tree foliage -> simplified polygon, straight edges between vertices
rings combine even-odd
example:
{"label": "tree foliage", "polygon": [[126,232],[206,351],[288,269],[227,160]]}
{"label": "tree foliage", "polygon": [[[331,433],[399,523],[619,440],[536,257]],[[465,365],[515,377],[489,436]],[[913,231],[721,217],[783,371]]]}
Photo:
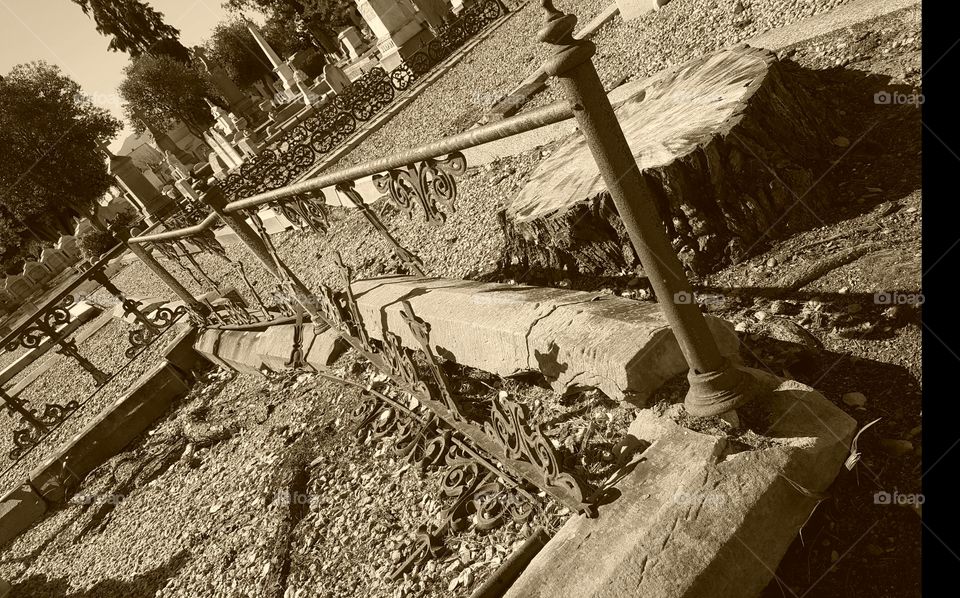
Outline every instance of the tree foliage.
{"label": "tree foliage", "polygon": [[71,216],[94,214],[97,200],[103,196],[114,182],[98,145],[110,141],[121,128],[121,123],[105,110],[93,105],[77,83],[62,73],[58,67],[40,61],[15,66],[0,82],[0,146],[3,150],[3,158],[0,162],[0,217],[11,221],[0,228],[0,234],[22,233],[25,227],[35,231],[52,227],[61,229]]}
{"label": "tree foliage", "polygon": [[166,55],[185,63],[190,61],[189,51],[179,42],[179,30],[165,23],[162,14],[140,0],[71,0],[80,6],[84,13],[94,20],[98,32],[111,38],[108,50],[128,53],[133,59],[145,54]]}
{"label": "tree foliage", "polygon": [[[223,66],[232,80],[242,88],[246,88],[265,76],[271,76],[272,66],[243,21],[239,19],[219,23],[214,29],[209,39],[203,44],[209,58]],[[279,26],[271,19],[263,29],[264,36],[273,49],[283,58],[311,46],[289,26]]]}
{"label": "tree foliage", "polygon": [[266,14],[276,23],[290,27],[291,23],[296,23],[301,30],[309,23],[318,26],[329,34],[334,35],[338,29],[352,24],[348,16],[357,9],[351,0],[224,0],[224,7],[237,12],[244,10],[257,10]]}
{"label": "tree foliage", "polygon": [[166,131],[182,120],[196,135],[213,124],[213,118],[204,98],[216,98],[216,92],[202,73],[191,64],[185,64],[166,56],[153,56],[145,54],[135,59],[124,69],[124,78],[118,89],[124,101],[124,109],[127,119],[138,133],[143,133],[144,123],[159,130]]}

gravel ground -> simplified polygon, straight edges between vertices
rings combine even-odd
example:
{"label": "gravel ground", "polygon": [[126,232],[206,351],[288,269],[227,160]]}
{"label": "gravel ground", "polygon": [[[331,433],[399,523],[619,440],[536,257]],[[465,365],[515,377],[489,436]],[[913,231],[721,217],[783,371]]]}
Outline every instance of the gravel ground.
{"label": "gravel ground", "polygon": [[[717,49],[744,41],[763,32],[828,11],[847,0],[674,0],[657,11],[648,13],[627,23],[618,15],[599,29],[592,39],[598,47],[594,62],[606,89],[611,89],[625,82],[646,77]],[[552,86],[535,96],[523,109],[527,110],[562,99],[560,88]]]}
{"label": "gravel ground", "polygon": [[[382,127],[331,168],[345,166],[377,158],[392,152],[437,140],[445,136],[462,131],[482,116],[485,110],[511,91],[538,68],[549,54],[550,49],[535,38],[542,24],[540,2],[531,1],[520,8],[496,31]],[[555,4],[561,10],[577,12],[581,24],[587,22],[613,0],[558,0]]]}

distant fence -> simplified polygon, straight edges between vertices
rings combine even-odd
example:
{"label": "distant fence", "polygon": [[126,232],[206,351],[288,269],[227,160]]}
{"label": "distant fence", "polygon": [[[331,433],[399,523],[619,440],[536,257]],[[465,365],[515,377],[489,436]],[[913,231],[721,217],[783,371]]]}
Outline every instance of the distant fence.
{"label": "distant fence", "polygon": [[501,17],[508,9],[496,0],[483,0],[462,13],[458,19],[444,29],[422,49],[388,73],[380,67],[376,67],[353,82],[332,100],[311,114],[256,157],[248,160],[235,172],[227,175],[220,188],[230,200],[248,196],[260,191],[280,188],[291,183],[314,166],[318,159],[334,149],[356,131],[358,123],[369,121],[392,103],[397,93],[406,90],[488,25]]}

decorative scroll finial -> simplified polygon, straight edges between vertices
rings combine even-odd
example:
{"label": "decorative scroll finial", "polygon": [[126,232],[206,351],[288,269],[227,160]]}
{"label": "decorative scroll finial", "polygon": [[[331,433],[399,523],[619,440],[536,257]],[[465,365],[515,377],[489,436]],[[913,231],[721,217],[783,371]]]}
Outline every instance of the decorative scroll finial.
{"label": "decorative scroll finial", "polygon": [[543,26],[538,33],[538,38],[541,42],[565,46],[572,45],[576,42],[573,37],[573,33],[578,19],[574,14],[566,14],[558,10],[554,5],[553,0],[541,0],[541,5],[544,13]]}
{"label": "decorative scroll finial", "polygon": [[568,71],[588,60],[595,54],[596,46],[591,41],[576,39],[573,35],[578,19],[575,15],[561,12],[554,5],[552,0],[541,0],[541,4],[544,14],[543,25],[537,35],[539,41],[553,45],[555,49],[555,54],[547,60],[543,67],[545,72],[553,76],[563,76]]}

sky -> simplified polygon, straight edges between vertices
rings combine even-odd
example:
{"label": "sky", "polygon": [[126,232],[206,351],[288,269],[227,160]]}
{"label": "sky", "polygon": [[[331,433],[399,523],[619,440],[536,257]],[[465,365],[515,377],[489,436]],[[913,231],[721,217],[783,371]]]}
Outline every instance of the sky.
{"label": "sky", "polygon": [[[14,65],[40,59],[59,66],[65,73],[78,82],[94,103],[108,109],[122,121],[121,101],[116,90],[122,79],[122,70],[128,62],[127,54],[107,51],[109,39],[96,31],[94,20],[83,14],[79,6],[69,0],[0,0],[0,74],[8,72]],[[181,42],[188,47],[199,44],[208,37],[217,23],[231,17],[221,6],[221,0],[147,0],[149,4],[164,15],[165,22],[179,29]],[[126,127],[110,145],[115,151],[131,131]],[[260,15],[250,14],[252,20],[262,22]]]}

